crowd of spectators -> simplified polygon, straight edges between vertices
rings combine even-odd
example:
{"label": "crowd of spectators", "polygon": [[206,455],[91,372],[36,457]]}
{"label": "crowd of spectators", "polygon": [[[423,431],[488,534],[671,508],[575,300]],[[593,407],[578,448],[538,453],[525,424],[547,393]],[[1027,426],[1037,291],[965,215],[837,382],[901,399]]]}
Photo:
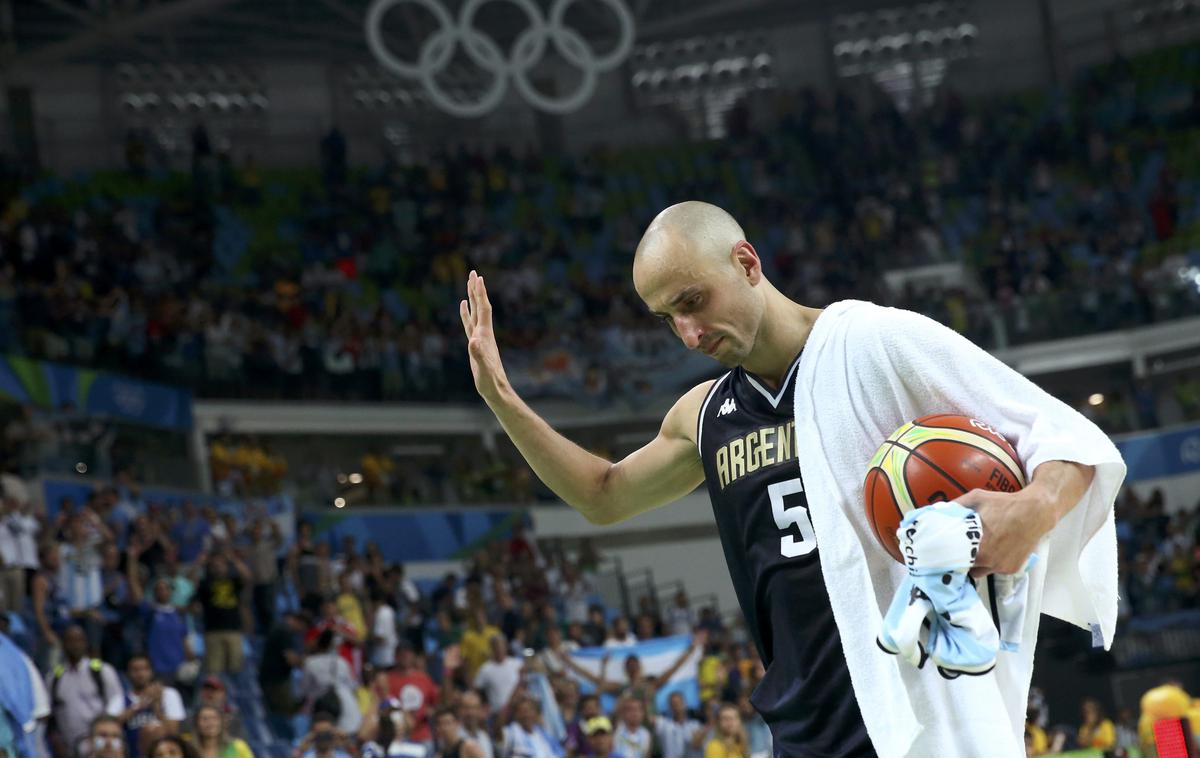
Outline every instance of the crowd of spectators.
{"label": "crowd of spectators", "polygon": [[[43,677],[33,755],[177,758],[201,753],[209,758],[479,755],[486,756],[770,756],[770,735],[748,700],[764,670],[740,623],[727,624],[709,607],[696,612],[683,590],[661,605],[651,597],[640,598],[630,616],[603,604],[596,590],[599,557],[586,541],[576,553],[515,527],[512,536],[487,543],[456,573],[435,584],[413,580],[402,563],[387,562],[374,542],[332,541],[304,520],[289,539],[276,520],[250,506],[241,516],[186,502],[176,509],[147,501],[127,478],[95,491],[81,503],[65,497],[48,516],[21,479],[5,473],[0,487],[0,671],[18,643]],[[1117,510],[1122,559],[1122,619],[1196,608],[1200,578],[1200,508],[1169,515],[1160,492],[1143,500],[1125,491]],[[690,635],[691,647],[655,678],[632,657],[619,667],[583,668],[567,655],[582,647],[614,647],[670,635]],[[656,694],[670,674],[694,654],[701,707],[692,710],[682,696],[671,697],[662,713]],[[1114,732],[1092,713],[1081,726],[1042,735],[1046,751],[1122,734],[1123,714]]]}
{"label": "crowd of spectators", "polygon": [[1168,513],[1162,490],[1155,490],[1147,497],[1141,498],[1132,489],[1126,488],[1116,503],[1116,513],[1120,562],[1119,573],[1122,584],[1120,611],[1122,617],[1147,616],[1183,610],[1200,610],[1200,499],[1189,508]]}
{"label": "crowd of spectators", "polygon": [[[722,141],[563,155],[447,150],[410,166],[390,161],[366,171],[349,170],[345,141],[335,130],[322,144],[322,170],[275,180],[214,153],[202,126],[195,132],[192,176],[155,176],[137,163],[125,174],[80,180],[8,175],[0,201],[0,349],[107,367],[187,384],[210,396],[472,399],[456,308],[469,267],[488,273],[510,374],[528,394],[566,394],[585,402],[644,398],[712,367],[684,360],[678,342],[646,313],[629,284],[628,268],[641,229],[658,210],[683,197],[704,198],[726,207],[742,221],[774,281],[788,294],[816,306],[847,297],[869,298],[926,311],[987,346],[1143,324],[1195,311],[1195,283],[1178,276],[1197,244],[1196,58],[1196,46],[1161,53],[1156,71],[1124,61],[1091,70],[1071,92],[967,101],[948,92],[917,115],[902,116],[882,94],[862,103],[845,94],[782,93]],[[968,272],[963,285],[885,286],[884,272],[932,262],[960,262]],[[1162,98],[1163,91],[1182,88],[1192,99]]]}
{"label": "crowd of spectators", "polygon": [[[747,698],[764,671],[740,627],[727,628],[710,608],[697,615],[681,591],[666,609],[645,597],[631,620],[600,604],[593,585],[598,556],[587,546],[571,556],[559,544],[540,544],[518,527],[510,538],[491,542],[466,563],[464,574],[424,588],[382,557],[376,544],[318,538],[312,523],[300,522],[294,539],[286,541],[276,521],[250,510],[243,518],[186,503],[173,509],[142,501],[138,489],[123,484],[98,490],[79,504],[66,497],[48,518],[19,478],[5,474],[0,537],[0,667],[24,657],[41,672],[32,697],[30,756],[121,756],[247,758],[256,754],[314,756],[454,755],[769,756],[769,734]],[[692,645],[674,665],[695,653],[703,707],[690,711],[682,696],[670,698],[668,712],[658,713],[655,694],[671,673],[656,679],[642,672],[635,657],[623,669],[568,675],[576,667],[565,654],[582,646],[616,646],[672,634],[691,635]],[[593,684],[596,695],[581,694],[580,681]],[[18,740],[0,728],[0,742]]]}

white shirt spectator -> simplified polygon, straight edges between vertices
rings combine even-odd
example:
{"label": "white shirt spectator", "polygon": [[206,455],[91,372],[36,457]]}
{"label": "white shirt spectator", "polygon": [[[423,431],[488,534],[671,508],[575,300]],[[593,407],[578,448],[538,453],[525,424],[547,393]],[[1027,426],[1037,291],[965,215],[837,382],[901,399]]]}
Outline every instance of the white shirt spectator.
{"label": "white shirt spectator", "polygon": [[350,734],[356,733],[362,723],[362,716],[355,694],[357,683],[347,662],[334,651],[310,656],[305,662],[299,692],[301,698],[314,700],[319,698],[331,688],[335,690],[341,706],[341,713],[338,719],[337,729]]}
{"label": "white shirt spectator", "polygon": [[586,577],[577,577],[573,582],[563,581],[559,586],[559,593],[563,600],[564,614],[566,623],[578,623],[582,624],[587,622],[589,604],[588,599],[593,592],[591,584]]}
{"label": "white shirt spectator", "polygon": [[604,648],[612,648],[633,645],[638,642],[638,638],[632,632],[628,632],[625,637],[620,639],[610,636],[604,641]]}
{"label": "white shirt spectator", "polygon": [[672,605],[666,612],[667,622],[671,635],[690,635],[695,625],[694,615],[691,609],[687,607],[680,607],[677,605]]}
{"label": "white shirt spectator", "polygon": [[483,690],[486,696],[489,708],[493,712],[506,705],[518,685],[523,667],[523,661],[516,657],[509,657],[499,663],[491,659],[487,660],[479,669],[475,677],[474,688]]}
{"label": "white shirt spectator", "polygon": [[640,726],[635,730],[629,730],[623,721],[617,724],[614,733],[614,748],[629,758],[649,758],[651,745],[651,736],[649,731],[645,726]]}
{"label": "white shirt spectator", "polygon": [[391,667],[395,662],[395,655],[398,642],[398,637],[395,612],[389,604],[383,603],[377,607],[374,616],[371,633],[372,637],[378,638],[372,645],[371,661],[374,666],[386,668]]}
{"label": "white shirt spectator", "polygon": [[18,560],[19,556],[16,535],[10,530],[9,525],[10,517],[4,519],[3,524],[0,524],[0,559],[3,563],[4,568],[19,567]]}
{"label": "white shirt spectator", "polygon": [[668,716],[657,716],[654,722],[656,738],[662,752],[662,758],[700,758],[703,749],[692,749],[691,743],[696,733],[701,731],[705,728],[696,720],[687,718],[681,723]]}
{"label": "white shirt spectator", "polygon": [[37,518],[27,513],[14,513],[7,519],[7,528],[14,536],[17,549],[18,565],[25,568],[35,569],[39,567],[37,540],[41,525]]}
{"label": "white shirt spectator", "polygon": [[474,742],[479,746],[483,754],[483,758],[494,758],[494,751],[491,739],[486,730],[480,729],[473,733],[464,727],[460,727],[460,732],[464,739]]}
{"label": "white shirt spectator", "polygon": [[504,741],[501,755],[505,758],[556,758],[557,753],[550,744],[542,729],[536,727],[533,732],[526,732],[519,723],[514,722],[505,727],[503,733]]}
{"label": "white shirt spectator", "polygon": [[68,661],[63,664],[59,681],[55,684],[57,669],[47,674],[46,683],[57,728],[68,748],[73,751],[80,740],[88,734],[92,720],[103,713],[116,716],[120,711],[107,711],[106,707],[119,694],[123,693],[121,682],[114,668],[106,662],[100,665],[99,676],[103,691],[97,689],[95,676],[90,669],[91,659],[83,658],[72,666]]}
{"label": "white shirt spectator", "polygon": [[98,608],[103,601],[103,589],[100,556],[94,548],[88,547],[81,549],[72,544],[63,544],[60,549],[61,561],[58,579],[68,607],[72,611],[86,610]]}

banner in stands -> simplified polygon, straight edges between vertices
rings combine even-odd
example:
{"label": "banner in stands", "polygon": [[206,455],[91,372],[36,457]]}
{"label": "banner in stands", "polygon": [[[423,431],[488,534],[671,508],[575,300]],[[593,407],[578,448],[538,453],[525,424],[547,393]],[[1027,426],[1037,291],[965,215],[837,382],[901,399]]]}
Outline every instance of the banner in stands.
{"label": "banner in stands", "polygon": [[1161,431],[1127,436],[1115,442],[1128,466],[1128,481],[1135,482],[1196,473],[1200,472],[1200,423],[1167,431]]}
{"label": "banner in stands", "polygon": [[482,508],[448,511],[439,509],[421,510],[413,509],[393,510],[368,509],[361,512],[327,511],[303,513],[302,519],[312,522],[316,540],[329,540],[336,546],[347,536],[353,537],[358,545],[376,542],[384,559],[389,562],[446,561],[467,558],[486,542],[510,535],[513,525],[525,519],[525,512],[518,510],[492,510]]}
{"label": "banner in stands", "polygon": [[57,410],[70,406],[79,412],[152,426],[183,430],[191,429],[193,422],[191,393],[185,390],[135,379],[116,374],[13,356],[0,356],[0,397],[19,403]]}

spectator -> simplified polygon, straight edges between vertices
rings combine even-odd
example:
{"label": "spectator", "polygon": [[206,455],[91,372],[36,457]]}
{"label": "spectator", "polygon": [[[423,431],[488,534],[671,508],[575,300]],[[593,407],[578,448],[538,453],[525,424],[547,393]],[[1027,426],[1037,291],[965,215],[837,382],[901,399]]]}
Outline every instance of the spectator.
{"label": "spectator", "polygon": [[92,758],[127,758],[127,755],[137,755],[133,753],[127,754],[125,741],[121,724],[116,717],[106,715],[101,715],[92,720],[87,741],[80,750],[80,754]]}
{"label": "spectator", "polygon": [[[292,752],[292,758],[354,758],[359,755],[352,736],[343,732],[335,726],[335,718],[323,712],[312,715],[312,725],[308,732]],[[377,757],[384,753],[376,753]]]}
{"label": "spectator", "polygon": [[250,553],[253,587],[253,602],[256,626],[259,634],[267,635],[274,625],[276,591],[278,579],[278,555],[282,542],[279,526],[273,519],[257,519],[252,527]]}
{"label": "spectator", "polygon": [[299,688],[299,696],[305,700],[309,713],[324,712],[336,717],[338,729],[347,734],[356,733],[361,726],[363,717],[355,694],[357,683],[347,663],[338,653],[335,646],[335,636],[332,630],[326,629],[318,638],[315,653],[304,662],[302,679]]}
{"label": "spectator", "polygon": [[51,724],[48,730],[48,737],[53,754],[58,758],[73,755],[79,742],[89,733],[91,723],[98,716],[106,712],[106,706],[117,701],[123,691],[118,675],[111,665],[97,659],[87,657],[87,636],[79,625],[71,625],[63,632],[62,643],[66,662],[55,667],[47,677],[46,685],[51,705]]}
{"label": "spectator", "polygon": [[438,703],[440,690],[429,675],[421,665],[408,640],[401,640],[398,647],[396,666],[387,676],[387,690],[389,698],[397,699],[402,704],[410,720],[411,738],[416,741],[424,743],[432,740],[432,731],[428,716],[429,710]]}
{"label": "spectator", "polygon": [[243,589],[250,572],[228,547],[222,547],[208,557],[205,576],[197,588],[198,603],[202,611],[205,631],[204,669],[210,673],[239,672],[243,665],[243,637],[240,605]]}
{"label": "spectator", "polygon": [[435,745],[437,749],[436,758],[485,758],[486,754],[479,744],[463,736],[462,727],[454,711],[448,708],[440,708],[435,712],[434,723]]}
{"label": "spectator", "polygon": [[[625,681],[608,680],[602,676],[609,660],[606,656],[601,668],[601,676],[597,676],[574,662],[570,657],[556,650],[561,660],[574,674],[589,682],[603,693],[618,695],[625,698],[636,698],[642,703],[645,714],[655,715],[658,690],[667,684],[679,669],[698,651],[703,649],[708,639],[707,634],[701,631],[695,635],[690,646],[681,653],[669,667],[658,675],[646,674],[638,656],[630,655],[624,660]],[[618,747],[621,746],[619,738],[620,727],[618,724]]]}
{"label": "spectator", "polygon": [[498,634],[491,638],[491,657],[481,665],[473,681],[473,687],[484,692],[491,713],[494,714],[506,706],[518,686],[524,667],[523,659],[506,654],[508,646],[504,637]]}
{"label": "spectator", "polygon": [[1101,750],[1107,750],[1113,747],[1116,739],[1115,728],[1113,722],[1107,718],[1099,701],[1094,698],[1086,698],[1081,705],[1083,720],[1078,732],[1078,743],[1081,748],[1093,748]]}
{"label": "spectator", "polygon": [[512,707],[513,719],[503,730],[501,747],[499,753],[502,758],[561,758],[563,754],[562,748],[546,731],[541,723],[541,714],[537,702],[528,696],[520,696],[515,699]]}
{"label": "spectator", "polygon": [[722,704],[717,712],[716,731],[707,744],[704,753],[704,758],[748,758],[749,754],[748,739],[736,705]]}
{"label": "spectator", "polygon": [[269,720],[273,731],[284,739],[292,739],[291,715],[295,712],[297,704],[292,691],[292,671],[302,668],[304,660],[303,651],[303,636],[309,625],[303,611],[289,612],[274,628],[265,640],[258,675]]}
{"label": "spectator", "polygon": [[583,646],[588,647],[600,646],[604,644],[607,637],[607,628],[603,606],[593,605],[589,607],[587,623],[583,626]]}
{"label": "spectator", "polygon": [[17,537],[11,527],[13,521],[20,518],[20,505],[15,498],[6,492],[0,502],[0,612],[22,612],[24,608],[25,586],[25,570],[20,561]]}
{"label": "spectator", "polygon": [[152,603],[145,600],[141,578],[140,545],[136,542],[130,542],[127,562],[128,580],[132,601],[140,609],[149,659],[153,673],[164,681],[174,682],[184,662],[196,658],[188,641],[187,623],[179,609],[171,603],[172,593],[169,581],[165,578],[159,578],[154,582]]}
{"label": "spectator", "polygon": [[169,735],[161,738],[151,744],[145,752],[148,758],[201,758],[195,746],[190,742],[177,735]]}
{"label": "spectator", "polygon": [[612,623],[611,632],[602,644],[606,647],[619,647],[633,645],[638,642],[638,638],[630,631],[628,621],[624,616],[617,616]]}
{"label": "spectator", "polygon": [[646,711],[642,700],[631,696],[622,699],[617,709],[620,716],[614,734],[614,741],[618,750],[631,758],[649,758],[653,746],[650,731],[645,727]]}
{"label": "spectator", "polygon": [[[598,695],[589,694],[581,697],[579,701],[578,713],[575,718],[568,720],[564,712],[564,719],[566,726],[566,739],[564,743],[568,758],[574,758],[589,755],[590,746],[589,739],[586,729],[588,722],[603,715]],[[609,722],[608,729],[610,735],[613,730]]]}
{"label": "spectator", "polygon": [[479,746],[482,758],[494,758],[494,750],[491,738],[486,728],[487,714],[481,697],[474,689],[463,692],[459,700],[459,714],[464,737]]}
{"label": "spectator", "polygon": [[700,758],[706,731],[700,722],[688,717],[685,698],[680,692],[671,693],[668,702],[670,716],[659,715],[654,719],[655,739],[663,758]]}
{"label": "spectator", "polygon": [[584,730],[590,750],[586,754],[593,758],[633,758],[630,754],[623,752],[614,746],[613,729],[610,721],[606,716],[594,716],[585,723]]}
{"label": "spectator", "polygon": [[488,622],[486,610],[482,607],[475,607],[468,616],[468,625],[462,636],[461,647],[465,675],[468,681],[473,681],[480,668],[488,658],[490,654],[492,638],[501,635],[501,630]]}
{"label": "spectator", "polygon": [[773,739],[769,728],[763,718],[754,708],[751,702],[749,693],[753,688],[748,689],[739,695],[738,708],[747,732],[749,758],[770,758],[773,754]]}
{"label": "spectator", "polygon": [[677,635],[690,634],[696,623],[694,616],[689,603],[686,591],[681,588],[676,594],[672,605],[667,611],[667,624],[671,635]]}
{"label": "spectator", "polygon": [[114,715],[123,727],[130,754],[133,758],[140,755],[140,746],[144,743],[140,735],[144,729],[153,730],[159,736],[178,733],[180,726],[186,717],[183,701],[178,691],[155,681],[154,674],[149,657],[144,655],[135,655],[128,661],[127,674],[131,688],[130,692],[117,694],[108,704],[107,712]]}
{"label": "spectator", "polygon": [[99,530],[108,531],[91,509],[85,508],[68,519],[66,529],[68,542],[60,546],[60,564],[58,582],[66,607],[67,614],[86,631],[90,649],[99,650],[104,619],[99,610],[104,600],[101,559],[98,548]]}
{"label": "spectator", "polygon": [[30,585],[32,610],[40,641],[39,662],[43,668],[53,668],[61,662],[62,644],[59,635],[69,623],[67,605],[59,583],[60,553],[57,543],[47,543],[41,550],[40,569],[33,577]]}
{"label": "spectator", "polygon": [[194,716],[192,741],[196,748],[199,758],[254,758],[254,754],[245,741],[228,734],[223,713],[217,707],[202,704],[196,711]]}
{"label": "spectator", "polygon": [[240,715],[229,701],[225,685],[220,678],[214,675],[208,675],[201,684],[199,701],[201,705],[213,707],[223,715],[225,731],[230,736],[244,738],[246,733],[245,728]]}
{"label": "spectator", "polygon": [[373,726],[366,730],[363,737],[362,758],[426,758],[429,754],[429,749],[424,743],[413,741],[410,734],[411,721],[398,700],[387,700],[380,706],[378,717],[372,720]]}
{"label": "spectator", "polygon": [[371,647],[370,662],[375,668],[386,669],[395,663],[396,651],[399,641],[395,610],[387,600],[387,595],[381,587],[372,587],[370,594],[370,605],[372,609]]}
{"label": "spectator", "polygon": [[210,535],[210,525],[202,516],[199,510],[191,500],[185,500],[182,507],[182,516],[171,530],[171,538],[179,551],[179,557],[182,562],[189,564],[196,562],[209,545]]}

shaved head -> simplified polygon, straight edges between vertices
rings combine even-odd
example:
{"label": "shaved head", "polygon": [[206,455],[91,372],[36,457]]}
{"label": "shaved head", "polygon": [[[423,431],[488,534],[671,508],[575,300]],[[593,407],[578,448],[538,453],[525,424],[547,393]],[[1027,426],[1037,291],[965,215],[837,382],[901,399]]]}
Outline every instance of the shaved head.
{"label": "shaved head", "polygon": [[698,201],[687,201],[666,208],[651,222],[636,250],[633,266],[634,287],[650,311],[670,326],[688,349],[699,350],[730,366],[737,365],[749,355],[755,343],[769,285],[763,277],[757,253],[745,238],[743,229],[730,214],[715,205]]}
{"label": "shaved head", "polygon": [[714,258],[727,259],[735,244],[745,239],[742,228],[730,214],[718,206],[699,201],[686,201],[669,207],[658,214],[648,227],[636,250],[634,264],[635,270],[642,264],[683,263],[686,259]]}

